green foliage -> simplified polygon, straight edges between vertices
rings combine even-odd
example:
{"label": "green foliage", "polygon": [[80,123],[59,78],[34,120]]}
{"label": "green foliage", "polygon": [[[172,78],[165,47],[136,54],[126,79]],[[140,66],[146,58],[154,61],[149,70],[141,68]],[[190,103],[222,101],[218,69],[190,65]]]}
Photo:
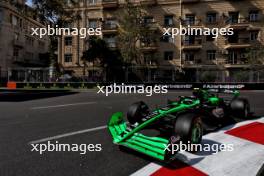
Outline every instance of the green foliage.
{"label": "green foliage", "polygon": [[248,59],[248,63],[250,64],[253,69],[258,69],[259,66],[261,67],[259,69],[263,69],[262,65],[264,64],[264,42],[263,37],[264,33],[263,29],[264,25],[264,21],[262,19],[259,24],[260,25],[262,29],[259,32],[259,40],[255,43],[251,45],[251,47],[246,49],[246,58]]}
{"label": "green foliage", "polygon": [[264,46],[260,44],[257,44],[247,49],[246,50],[246,57],[249,64],[253,66],[254,65],[263,64],[264,62]]}
{"label": "green foliage", "polygon": [[249,80],[249,73],[246,71],[238,71],[233,74],[233,79],[238,82],[248,82]]}
{"label": "green foliage", "polygon": [[63,18],[63,17],[67,17],[72,15],[72,12],[69,11],[65,9],[65,5],[67,2],[68,1],[74,5],[76,5],[77,4],[75,0],[32,0],[32,2],[42,20],[50,20],[54,23],[56,23],[58,21],[58,17]]}
{"label": "green foliage", "polygon": [[203,82],[215,82],[217,78],[217,76],[215,72],[211,71],[206,71],[202,73],[201,76],[200,81]]}
{"label": "green foliage", "polygon": [[91,37],[89,40],[89,49],[83,52],[82,60],[89,62],[93,62],[98,59],[99,59],[101,66],[113,67],[116,66],[117,62],[119,65],[117,66],[121,66],[122,64],[120,58],[120,54],[118,51],[112,50],[108,47],[106,42],[100,38],[96,37]]}
{"label": "green foliage", "polygon": [[99,38],[95,37],[91,37],[89,40],[89,49],[83,52],[83,56],[82,59],[89,62],[93,62],[97,59],[101,59],[99,60],[104,61],[107,57],[107,53],[109,53],[110,52],[108,47],[105,41]]}
{"label": "green foliage", "polygon": [[[120,76],[122,77],[123,74],[120,75],[120,71],[122,68],[123,62],[122,62],[119,50],[112,50],[108,47],[106,42],[100,38],[96,37],[91,37],[89,40],[89,49],[83,52],[82,60],[83,58],[84,62],[90,62],[94,63],[94,61],[99,60],[100,66],[103,67],[105,72],[107,72],[106,76],[108,76],[106,78],[108,81],[113,80],[118,81],[118,79],[121,79]],[[85,70],[84,73],[85,75]]]}
{"label": "green foliage", "polygon": [[[34,6],[34,11],[41,21],[43,23],[47,25],[51,24],[55,26],[56,25],[61,26],[65,23],[65,19],[73,19],[77,18],[75,14],[65,8],[66,1],[69,1],[73,5],[77,5],[77,1],[73,0],[32,0],[33,8]],[[57,55],[54,53],[57,51],[58,43],[58,37],[60,37],[61,36],[56,36],[50,35],[49,37],[50,43],[49,48],[49,52],[46,56],[46,62],[55,67],[57,72],[60,72],[59,64],[57,62]]]}
{"label": "green foliage", "polygon": [[135,63],[140,63],[140,55],[142,54],[139,47],[138,46],[139,42],[144,38],[148,38],[152,40],[155,40],[154,34],[156,33],[152,30],[150,30],[150,26],[144,25],[144,18],[146,15],[142,6],[135,6],[131,1],[127,0],[124,7],[118,16],[119,26],[119,34],[118,38],[120,51],[123,58],[124,62],[128,64]]}

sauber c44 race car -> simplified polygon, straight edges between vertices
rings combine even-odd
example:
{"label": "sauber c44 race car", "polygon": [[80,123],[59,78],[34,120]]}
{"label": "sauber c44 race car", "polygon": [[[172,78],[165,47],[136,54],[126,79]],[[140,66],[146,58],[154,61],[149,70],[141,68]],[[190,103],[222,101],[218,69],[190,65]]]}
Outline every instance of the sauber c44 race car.
{"label": "sauber c44 race car", "polygon": [[[250,111],[250,106],[247,99],[239,97],[240,93],[237,91],[223,90],[225,91],[213,90],[205,90],[196,88],[193,92],[193,96],[180,96],[178,100],[174,101],[168,100],[167,106],[151,110],[148,107],[144,102],[140,101],[133,104],[128,108],[127,117],[128,122],[124,121],[124,116],[122,112],[117,112],[113,114],[108,124],[108,128],[113,138],[113,143],[122,146],[124,146],[160,160],[167,161],[173,160],[175,157],[175,153],[165,149],[173,144],[179,144],[179,142],[191,144],[198,144],[202,141],[203,130],[209,130],[216,129],[226,124],[235,117],[242,118],[247,118]],[[160,135],[156,136],[148,136],[141,133],[145,129],[155,129],[160,131]],[[225,93],[234,94],[229,98],[221,98],[217,93]]]}

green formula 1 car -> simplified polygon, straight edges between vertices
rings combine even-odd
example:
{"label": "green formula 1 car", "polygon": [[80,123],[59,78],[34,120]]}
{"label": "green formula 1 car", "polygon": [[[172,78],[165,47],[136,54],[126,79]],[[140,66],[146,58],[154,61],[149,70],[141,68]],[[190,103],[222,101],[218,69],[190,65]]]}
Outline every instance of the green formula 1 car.
{"label": "green formula 1 car", "polygon": [[[240,92],[226,90],[222,93],[231,93],[234,95],[229,99],[220,97],[214,94],[215,92],[199,89],[194,89],[192,96],[180,96],[177,101],[168,101],[168,105],[162,108],[158,108],[153,110],[149,110],[148,106],[142,101],[133,104],[128,108],[127,117],[128,122],[124,121],[124,116],[122,112],[118,112],[113,114],[108,124],[108,128],[113,138],[114,144],[124,146],[160,160],[167,161],[171,160],[175,158],[175,153],[168,150],[168,146],[172,146],[172,144],[179,144],[179,142],[191,144],[199,144],[202,139],[203,131],[214,128],[215,129],[223,125],[233,117],[231,116],[236,116],[240,118],[246,118],[250,111],[249,100],[239,97]],[[154,129],[159,130],[161,135],[155,136],[147,136],[141,132],[146,129]]]}

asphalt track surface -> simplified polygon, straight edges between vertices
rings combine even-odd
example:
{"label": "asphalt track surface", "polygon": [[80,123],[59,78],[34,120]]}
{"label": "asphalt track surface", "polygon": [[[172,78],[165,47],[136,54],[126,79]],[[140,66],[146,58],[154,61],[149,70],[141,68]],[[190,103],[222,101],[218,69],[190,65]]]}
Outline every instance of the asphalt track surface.
{"label": "asphalt track surface", "polygon": [[[53,93],[45,96],[24,94],[14,95],[7,93],[0,95],[0,176],[45,176],[49,175],[60,176],[117,175],[130,175],[148,164],[157,161],[134,152],[121,152],[118,147],[112,144],[112,140],[105,126],[113,112],[120,111],[125,113],[129,105],[135,101],[144,100],[150,107],[154,108],[161,105],[166,105],[167,99],[175,99],[180,95],[190,95],[190,92],[170,92],[167,94],[154,95],[150,97],[143,95],[111,95],[107,97],[94,91],[80,93],[60,94]],[[31,152],[32,146],[28,143],[47,143],[47,139],[52,142],[59,141],[59,143],[72,144],[102,144],[102,152],[88,152],[84,155],[80,155],[79,152],[47,152],[41,155],[36,152]],[[256,116],[264,116],[264,110],[263,106],[264,102],[264,91],[252,91],[250,92],[242,92],[242,97],[246,97],[250,100],[252,112],[253,110]]]}

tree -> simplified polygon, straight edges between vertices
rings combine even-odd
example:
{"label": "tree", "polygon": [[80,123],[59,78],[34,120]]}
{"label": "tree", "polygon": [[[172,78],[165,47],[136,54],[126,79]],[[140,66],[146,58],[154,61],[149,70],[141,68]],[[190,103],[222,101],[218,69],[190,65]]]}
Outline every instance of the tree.
{"label": "tree", "polygon": [[73,5],[77,5],[77,1],[75,0],[32,0],[34,7],[37,11],[38,12],[38,16],[44,21],[51,21],[55,24],[58,24],[59,20],[58,21],[59,17],[61,19],[67,18],[72,15],[71,14],[72,12],[68,10],[67,9],[65,5],[68,2],[72,4]]}
{"label": "tree", "polygon": [[[67,19],[71,19],[72,21],[77,18],[79,17],[77,13],[73,13],[67,9],[65,5],[66,1],[70,3],[74,6],[78,4],[76,0],[32,0],[32,3],[34,7],[34,12],[44,24],[49,25],[57,26],[61,27],[65,25]],[[51,67],[52,66],[58,69],[57,55],[54,53],[57,51],[58,47],[58,39],[62,39],[62,37],[61,36],[57,36],[49,35],[50,44],[49,49],[49,54],[48,59]],[[56,70],[59,72],[60,70],[61,69]]]}
{"label": "tree", "polygon": [[[122,65],[122,62],[120,58],[120,54],[117,49],[116,51],[112,50],[108,47],[106,42],[100,38],[96,37],[91,37],[89,40],[89,49],[83,52],[83,54],[82,58],[84,62],[85,67],[84,68],[84,74],[85,76],[86,62],[92,62],[94,68],[94,63],[97,59],[101,67],[104,68],[105,76],[107,76],[106,79],[108,80],[116,74],[117,70],[116,71],[117,67],[118,66]],[[107,70],[110,75],[106,74]]]}
{"label": "tree", "polygon": [[254,44],[252,44],[250,48],[247,48],[245,54],[246,60],[249,66],[250,72],[249,82],[250,81],[254,81],[254,76],[255,74],[258,75],[257,81],[259,81],[259,76],[260,72],[262,72],[264,68],[263,66],[264,62],[264,43],[263,36],[264,30],[263,32],[264,22],[262,21],[258,24],[261,26],[261,30],[259,30],[259,39],[261,40],[257,40]]}
{"label": "tree", "polygon": [[202,73],[201,76],[200,81],[203,82],[215,82],[217,78],[217,76],[215,72],[213,71],[206,71]]}
{"label": "tree", "polygon": [[261,66],[264,62],[264,47],[261,43],[255,45],[250,47],[251,48],[246,49],[246,55],[247,61],[249,64],[250,65],[254,68],[256,65],[260,65],[261,63]]}
{"label": "tree", "polygon": [[126,2],[123,8],[118,16],[119,26],[119,34],[118,38],[120,51],[124,61],[126,64],[137,63],[135,64],[141,63],[141,62],[140,58],[142,53],[141,52],[139,46],[138,47],[139,42],[145,39],[145,42],[150,42],[150,40],[155,40],[155,31],[151,30],[150,31],[150,26],[146,25],[144,18],[146,15],[143,11],[143,7],[139,5],[135,6],[134,3],[133,3],[128,0],[126,0]]}

